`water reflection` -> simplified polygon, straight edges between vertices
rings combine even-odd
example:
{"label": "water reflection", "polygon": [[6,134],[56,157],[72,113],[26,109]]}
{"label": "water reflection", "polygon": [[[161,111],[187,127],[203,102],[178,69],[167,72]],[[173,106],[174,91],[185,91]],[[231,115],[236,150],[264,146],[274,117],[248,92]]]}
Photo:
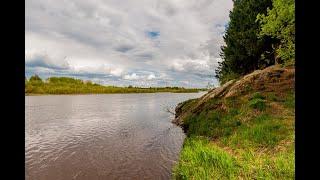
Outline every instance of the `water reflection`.
{"label": "water reflection", "polygon": [[177,159],[184,137],[182,130],[171,123],[173,115],[165,111],[165,107],[173,108],[179,102],[202,95],[204,93],[185,93],[181,94],[167,93],[158,93],[154,94],[73,95],[45,96],[26,96],[26,127],[25,131],[26,139],[26,179],[146,179],[170,179],[172,166]]}

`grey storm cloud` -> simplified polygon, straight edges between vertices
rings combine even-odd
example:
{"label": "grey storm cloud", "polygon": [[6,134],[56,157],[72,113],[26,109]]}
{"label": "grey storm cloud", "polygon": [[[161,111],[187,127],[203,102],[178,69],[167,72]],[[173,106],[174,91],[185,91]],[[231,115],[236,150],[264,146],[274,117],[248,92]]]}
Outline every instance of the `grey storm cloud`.
{"label": "grey storm cloud", "polygon": [[116,46],[115,50],[123,53],[127,53],[125,52],[132,50],[130,49],[134,49],[134,46],[126,45],[121,45],[117,47]]}
{"label": "grey storm cloud", "polygon": [[203,87],[212,82],[217,83],[214,77],[214,70],[219,60],[220,46],[224,44],[222,37],[228,20],[228,15],[233,5],[232,0],[141,0],[137,1],[127,0],[118,1],[114,0],[63,0],[59,1],[49,0],[26,0],[25,50],[26,54],[26,75],[34,73],[44,77],[49,75],[78,77],[112,85],[173,86]]}
{"label": "grey storm cloud", "polygon": [[39,67],[51,69],[56,70],[66,70],[70,68],[68,63],[65,61],[61,63],[57,63],[47,55],[45,54],[32,54],[32,56],[30,57],[26,57],[25,67]]}

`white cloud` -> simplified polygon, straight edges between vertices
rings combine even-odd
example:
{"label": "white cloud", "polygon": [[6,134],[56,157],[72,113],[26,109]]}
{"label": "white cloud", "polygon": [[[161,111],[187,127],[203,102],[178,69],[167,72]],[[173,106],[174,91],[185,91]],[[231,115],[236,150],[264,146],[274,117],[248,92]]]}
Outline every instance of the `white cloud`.
{"label": "white cloud", "polygon": [[142,72],[139,73],[143,73],[139,75],[135,74],[137,73],[127,74],[123,76],[123,79],[128,80],[144,80],[142,81],[152,80],[157,78],[154,73],[151,73],[147,75],[148,74],[142,74],[144,73]]}
{"label": "white cloud", "polygon": [[146,79],[151,80],[156,78],[154,74],[151,74],[146,77],[148,78]]}
{"label": "white cloud", "polygon": [[123,69],[106,65],[104,65],[96,66],[95,64],[93,65],[79,66],[75,66],[73,69],[74,72],[78,72],[96,74],[100,74],[116,76],[121,76],[123,73]]}
{"label": "white cloud", "polygon": [[173,59],[171,63],[171,64],[168,65],[168,68],[178,72],[189,73],[202,76],[205,75],[212,76],[215,68],[216,68],[218,64],[217,62],[221,59],[219,58],[213,58],[208,54],[210,53],[204,53],[200,56],[199,56],[196,58],[185,57],[180,59]]}
{"label": "white cloud", "polygon": [[137,80],[141,78],[135,73],[131,73],[133,74],[128,74],[123,77],[123,79],[130,80]]}
{"label": "white cloud", "polygon": [[[173,85],[183,81],[189,81],[191,85],[204,87],[209,81],[205,78],[195,79],[197,75],[212,75],[219,56],[220,47],[223,43],[222,33],[228,20],[228,14],[232,6],[232,0],[142,0],[136,1],[124,0],[120,1],[112,0],[65,0],[61,1],[47,0],[26,0],[26,57],[29,52],[36,54],[46,54],[37,61],[45,62],[49,68],[54,66],[63,67],[66,74],[73,73],[85,72],[93,74],[104,74],[119,77],[131,77],[132,85],[140,80],[161,84]],[[128,79],[121,78],[103,81],[107,83],[115,83],[114,85],[126,83]],[[155,38],[149,37],[147,32],[156,32],[160,34]],[[138,71],[149,71],[155,74],[141,75]],[[166,76],[160,76],[162,72]],[[132,76],[135,72],[137,77]]]}

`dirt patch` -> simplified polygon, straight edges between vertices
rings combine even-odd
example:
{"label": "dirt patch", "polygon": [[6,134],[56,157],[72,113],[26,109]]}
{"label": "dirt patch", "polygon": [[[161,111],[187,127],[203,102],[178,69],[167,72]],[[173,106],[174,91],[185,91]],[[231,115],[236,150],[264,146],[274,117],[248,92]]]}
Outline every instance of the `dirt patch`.
{"label": "dirt patch", "polygon": [[[295,84],[295,67],[288,67],[284,68],[279,65],[275,65],[269,67],[262,70],[257,70],[243,77],[236,81],[232,80],[226,83],[222,86],[209,91],[209,92],[196,100],[194,100],[192,105],[189,103],[181,103],[177,106],[176,111],[176,116],[173,122],[178,125],[181,125],[184,118],[190,114],[197,114],[201,112],[206,105],[207,102],[213,98],[218,99],[223,99],[240,96],[245,97],[249,96],[245,96],[253,92],[261,92],[265,93],[272,92],[279,94],[294,90]],[[213,108],[218,108],[225,109],[223,102],[212,107]]]}

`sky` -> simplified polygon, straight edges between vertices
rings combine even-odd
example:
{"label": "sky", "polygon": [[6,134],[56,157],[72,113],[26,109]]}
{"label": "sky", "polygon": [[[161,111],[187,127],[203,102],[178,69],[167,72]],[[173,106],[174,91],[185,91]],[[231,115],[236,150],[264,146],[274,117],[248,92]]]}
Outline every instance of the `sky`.
{"label": "sky", "polygon": [[103,0],[26,0],[25,29],[25,70],[26,77],[37,74],[43,79],[53,76],[61,76],[72,77],[87,80],[106,85],[126,86],[130,85],[146,87],[155,86],[175,86],[193,88],[203,88],[210,84],[218,85],[218,81],[214,76],[216,67],[221,59],[219,55],[221,46],[224,45],[223,38],[226,26],[229,20],[229,11],[233,8],[232,0]]}

